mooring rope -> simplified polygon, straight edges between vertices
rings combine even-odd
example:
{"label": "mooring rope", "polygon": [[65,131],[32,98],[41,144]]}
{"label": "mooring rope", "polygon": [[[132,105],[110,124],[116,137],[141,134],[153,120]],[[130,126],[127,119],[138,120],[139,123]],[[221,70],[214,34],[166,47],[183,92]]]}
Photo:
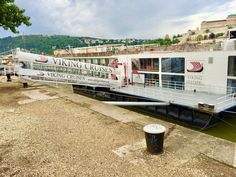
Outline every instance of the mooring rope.
{"label": "mooring rope", "polygon": [[222,119],[220,119],[216,117],[217,119],[230,126],[233,128],[235,128],[236,131],[236,126]]}
{"label": "mooring rope", "polygon": [[205,127],[203,127],[198,131],[203,131],[209,124],[211,121],[213,117],[213,114],[211,114],[209,121],[203,126]]}
{"label": "mooring rope", "polygon": [[236,114],[236,112],[232,111],[222,111],[225,112],[235,114]]}

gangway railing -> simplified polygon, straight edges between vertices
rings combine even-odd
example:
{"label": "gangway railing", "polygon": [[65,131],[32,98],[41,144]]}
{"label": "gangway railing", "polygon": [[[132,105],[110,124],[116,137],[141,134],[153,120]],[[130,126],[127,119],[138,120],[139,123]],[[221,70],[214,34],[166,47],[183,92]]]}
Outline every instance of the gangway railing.
{"label": "gangway railing", "polygon": [[[183,94],[175,91],[160,89],[162,90],[157,90],[157,88],[145,88],[138,86],[124,86],[121,88],[114,88],[114,90],[119,90],[121,89],[126,91],[126,93],[133,94],[134,94],[141,97],[147,97],[158,100],[173,103],[177,103],[179,104],[184,102],[186,104],[192,104],[193,100],[192,102],[193,98],[192,95],[190,95],[183,97]],[[195,97],[194,99],[196,99]],[[126,89],[127,88],[129,89]]]}
{"label": "gangway railing", "polygon": [[205,92],[211,94],[211,93],[215,94],[214,93],[226,95],[236,92],[236,87],[227,87],[219,86],[205,85],[207,84],[201,85],[185,84],[185,82],[178,81],[174,81],[162,80],[161,82],[157,79],[150,79],[146,78],[145,81],[144,86],[147,87],[157,87],[168,88],[176,90],[186,90],[198,92]]}

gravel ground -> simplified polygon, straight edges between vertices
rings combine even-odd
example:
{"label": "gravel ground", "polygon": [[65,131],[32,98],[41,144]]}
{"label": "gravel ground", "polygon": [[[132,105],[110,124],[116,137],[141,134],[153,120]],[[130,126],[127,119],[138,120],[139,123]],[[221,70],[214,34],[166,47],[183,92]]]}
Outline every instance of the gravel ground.
{"label": "gravel ground", "polygon": [[[90,109],[84,102],[75,103],[70,100],[66,99],[55,92],[48,92],[48,88],[43,86],[26,89],[21,88],[21,84],[16,80],[12,83],[0,82],[0,176],[55,176],[60,177],[75,176],[79,176],[109,177],[114,176],[135,177],[158,176],[162,177],[169,176],[193,177],[222,176],[230,177],[236,176],[236,169],[213,160],[201,154],[187,161],[182,161],[167,149],[163,154],[156,156],[148,154],[143,144],[143,132],[130,124],[126,124],[103,115]],[[40,97],[40,93],[49,96],[55,99],[35,100],[31,102],[24,102],[27,104],[17,104],[20,102],[31,99],[23,94],[26,90],[31,91],[36,90],[37,97]],[[136,148],[130,148],[128,152],[121,157],[113,152],[123,146],[134,147],[136,143]]]}

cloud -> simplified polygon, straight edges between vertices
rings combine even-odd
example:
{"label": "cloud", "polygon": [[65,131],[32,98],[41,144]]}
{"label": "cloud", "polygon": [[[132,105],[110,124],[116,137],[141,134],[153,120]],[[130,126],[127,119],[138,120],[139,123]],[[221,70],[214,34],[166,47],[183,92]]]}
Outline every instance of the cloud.
{"label": "cloud", "polygon": [[[31,17],[32,26],[30,27],[21,26],[19,29],[22,34],[46,34],[50,35],[57,34],[61,34],[77,36],[91,36],[105,38],[128,38],[132,37],[139,38],[155,38],[162,37],[167,33],[171,35],[186,32],[186,30],[195,28],[200,25],[201,21],[204,20],[221,19],[225,17],[236,9],[236,0],[197,0],[193,1],[185,0],[121,0],[59,0],[47,1],[43,0],[25,1],[16,0],[16,3],[22,8],[26,9],[26,15]],[[0,30],[0,36],[5,36],[10,33]]]}
{"label": "cloud", "polygon": [[[226,1],[224,1],[220,3],[219,2],[212,5],[213,4],[209,4],[200,10],[196,13],[185,16],[183,16],[176,18],[175,17],[169,20],[168,26],[167,30],[168,29],[174,29],[175,33],[171,33],[173,34],[176,34],[180,32],[181,32],[181,30],[186,32],[189,29],[195,29],[196,27],[200,27],[201,22],[204,21],[216,20],[225,19],[228,15],[236,13],[235,12],[236,6],[236,2],[235,0],[233,1],[229,1],[225,3],[222,3]],[[172,32],[169,30],[165,32],[170,33]]]}

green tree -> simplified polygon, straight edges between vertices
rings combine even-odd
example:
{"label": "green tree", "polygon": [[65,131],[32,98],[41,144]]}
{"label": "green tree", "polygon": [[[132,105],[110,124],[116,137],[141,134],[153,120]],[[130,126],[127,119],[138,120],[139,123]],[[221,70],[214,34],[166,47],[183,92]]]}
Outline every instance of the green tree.
{"label": "green tree", "polygon": [[223,33],[217,33],[216,36],[216,38],[221,37],[225,34]]}
{"label": "green tree", "polygon": [[208,35],[204,35],[204,40],[207,40],[208,39]]}
{"label": "green tree", "polygon": [[209,39],[215,39],[216,37],[217,36],[213,33],[212,32],[209,36]]}
{"label": "green tree", "polygon": [[205,33],[209,33],[210,31],[211,30],[207,29],[206,28]]}
{"label": "green tree", "polygon": [[0,3],[0,27],[2,27],[6,30],[10,29],[13,33],[18,33],[18,31],[16,28],[20,26],[22,23],[26,25],[26,26],[30,26],[31,24],[29,20],[30,20],[30,17],[24,15],[25,10],[24,9],[20,9],[15,3],[14,5],[14,0],[1,0]]}
{"label": "green tree", "polygon": [[203,40],[203,35],[199,34],[197,37],[197,41],[199,41]]}
{"label": "green tree", "polygon": [[176,44],[180,42],[179,39],[175,38],[177,39],[173,39],[172,42],[172,44]]}

